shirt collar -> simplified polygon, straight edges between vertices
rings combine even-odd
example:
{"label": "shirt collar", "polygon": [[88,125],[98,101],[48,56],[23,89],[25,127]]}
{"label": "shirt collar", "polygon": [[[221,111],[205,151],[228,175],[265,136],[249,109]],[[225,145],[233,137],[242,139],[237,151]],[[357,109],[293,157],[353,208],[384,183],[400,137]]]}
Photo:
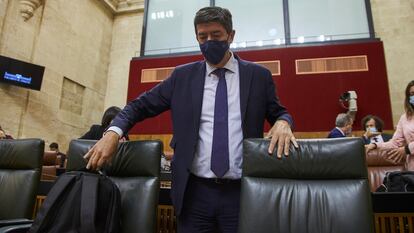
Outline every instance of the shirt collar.
{"label": "shirt collar", "polygon": [[[231,55],[230,59],[228,61],[224,66],[223,68],[225,68],[230,71],[230,72],[235,73],[237,69],[238,63],[237,59],[234,56],[233,52],[230,51]],[[206,62],[206,71],[208,76],[210,76],[213,71],[217,69],[217,68],[213,66]]]}

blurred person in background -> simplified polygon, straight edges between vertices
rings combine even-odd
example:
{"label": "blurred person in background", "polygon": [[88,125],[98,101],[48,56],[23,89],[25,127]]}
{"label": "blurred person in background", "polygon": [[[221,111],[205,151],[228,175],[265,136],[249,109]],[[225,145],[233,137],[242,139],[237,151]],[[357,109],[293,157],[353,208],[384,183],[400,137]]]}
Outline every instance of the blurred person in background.
{"label": "blurred person in background", "polygon": [[405,90],[405,98],[404,105],[405,113],[401,116],[396,128],[396,130],[392,138],[387,142],[377,143],[373,142],[366,146],[367,153],[368,152],[373,149],[377,149],[381,151],[388,151],[387,158],[397,164],[406,161],[406,166],[408,170],[414,170],[414,158],[413,160],[414,152],[414,79],[408,83],[408,84]]}
{"label": "blurred person in background", "polygon": [[362,119],[361,124],[362,128],[365,129],[364,135],[362,137],[363,140],[365,145],[372,143],[380,143],[389,141],[392,137],[392,135],[382,133],[384,124],[383,120],[377,116],[373,115],[367,115]]}
{"label": "blurred person in background", "polygon": [[58,152],[57,153],[57,155],[60,156],[61,160],[60,158],[60,167],[64,167],[65,162],[66,158],[66,154],[63,153],[59,151],[59,147],[58,143],[54,142],[52,142],[49,146],[49,150],[52,151]]}
{"label": "blurred person in background", "polygon": [[12,139],[14,138],[10,135],[6,134],[6,133],[2,128],[0,125],[0,139]]}
{"label": "blurred person in background", "polygon": [[[105,131],[115,117],[121,110],[120,108],[115,106],[110,106],[104,113],[101,121],[101,125],[97,125],[97,124],[92,125],[88,132],[87,132],[82,136],[79,138],[82,139],[98,140],[102,138]],[[127,135],[120,139],[122,141],[130,140],[129,139]]]}
{"label": "blurred person in background", "polygon": [[341,113],[339,114],[338,114],[335,121],[335,125],[336,127],[329,133],[328,138],[338,138],[350,136],[352,132],[353,119],[351,115],[345,113]]}

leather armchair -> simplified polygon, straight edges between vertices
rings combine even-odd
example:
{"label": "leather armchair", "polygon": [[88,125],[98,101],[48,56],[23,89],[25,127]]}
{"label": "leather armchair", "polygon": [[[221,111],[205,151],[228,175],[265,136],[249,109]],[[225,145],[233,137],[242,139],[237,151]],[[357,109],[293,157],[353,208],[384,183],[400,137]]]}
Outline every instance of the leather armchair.
{"label": "leather armchair", "polygon": [[[122,211],[121,222],[122,220],[122,232],[128,233],[130,232],[151,233],[155,232],[156,226],[156,212],[157,208],[160,183],[160,160],[163,146],[161,141],[132,141],[120,143],[117,153],[113,158],[112,165],[104,168],[105,172],[116,183],[119,188],[121,193]],[[68,160],[67,166],[67,170],[77,170],[85,167],[86,163],[83,157],[90,147],[94,145],[96,141],[86,140],[73,140],[70,144],[67,156]]]}
{"label": "leather armchair", "polygon": [[0,227],[14,224],[31,223],[28,219],[32,218],[34,203],[35,205],[36,194],[40,181],[41,170],[44,147],[44,141],[39,139],[17,139],[15,140],[0,140]]}
{"label": "leather armchair", "polygon": [[269,140],[263,139],[249,139],[244,141],[244,154],[239,229],[239,233],[287,233],[350,233],[366,233],[373,232],[373,216],[367,172],[365,164],[364,147],[361,139],[353,138],[345,139],[299,140],[299,149],[290,149],[289,157],[278,158],[268,155]]}
{"label": "leather armchair", "polygon": [[56,172],[57,160],[57,152],[53,151],[45,151],[43,156],[43,160],[42,173],[41,180],[49,180],[53,181],[57,179]]}
{"label": "leather armchair", "polygon": [[383,180],[387,172],[397,171],[401,171],[405,170],[405,162],[401,162],[400,164],[396,164],[392,161],[386,159],[385,154],[387,153],[386,151],[372,150],[366,154],[366,158],[368,169],[368,176],[369,178],[371,191],[374,192],[383,182]]}

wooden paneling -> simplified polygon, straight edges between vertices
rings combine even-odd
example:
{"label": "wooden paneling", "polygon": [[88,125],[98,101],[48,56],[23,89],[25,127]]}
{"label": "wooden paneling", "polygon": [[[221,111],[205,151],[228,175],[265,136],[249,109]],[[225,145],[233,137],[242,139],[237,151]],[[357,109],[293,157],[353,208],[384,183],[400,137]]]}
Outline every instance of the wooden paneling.
{"label": "wooden paneling", "polygon": [[[175,67],[160,67],[162,68],[142,69],[141,72],[141,83],[153,83],[160,82],[166,79],[170,76],[173,71]],[[255,62],[269,69],[273,76],[281,75],[280,74],[280,61],[276,60],[272,61],[261,61]]]}
{"label": "wooden paneling", "polygon": [[176,217],[174,213],[174,209],[172,206],[168,205],[159,205],[157,211],[157,233],[176,233]]}
{"label": "wooden paneling", "polygon": [[378,233],[414,233],[414,213],[375,213],[375,232]]}
{"label": "wooden paneling", "polygon": [[278,60],[275,60],[271,61],[260,61],[254,62],[261,65],[265,67],[271,72],[272,76],[277,76],[281,75],[280,65],[280,61]]}
{"label": "wooden paneling", "polygon": [[143,69],[142,68],[141,75],[141,82],[143,83],[160,82],[164,80],[170,76],[173,71],[175,67],[163,67],[163,68]]}
{"label": "wooden paneling", "polygon": [[303,74],[317,74],[330,73],[353,72],[368,71],[368,61],[366,55],[362,55],[358,56],[332,57],[319,58],[303,59],[296,59],[296,74],[300,75]]}
{"label": "wooden paneling", "polygon": [[164,151],[172,152],[173,151],[169,144],[172,138],[172,134],[150,134],[146,135],[129,135],[130,140],[134,141],[137,140],[159,140],[163,142],[164,146]]}
{"label": "wooden paneling", "polygon": [[[172,134],[152,134],[144,135],[133,134],[129,135],[129,137],[131,141],[139,140],[160,140],[163,142],[164,146],[164,151],[172,152],[173,150],[169,146],[169,144],[172,138]],[[321,131],[317,132],[294,132],[295,137],[298,139],[322,138],[326,138],[329,133],[329,131]],[[363,135],[364,131],[358,131],[356,130],[352,132],[352,133],[354,137],[360,137]],[[393,130],[385,130],[384,133],[386,133],[393,134]],[[264,136],[268,135],[266,131],[263,135]]]}
{"label": "wooden paneling", "polygon": [[36,198],[35,204],[33,212],[33,218],[34,220],[36,216],[38,211],[39,211],[41,206],[45,200],[46,196],[39,196],[39,194]]}

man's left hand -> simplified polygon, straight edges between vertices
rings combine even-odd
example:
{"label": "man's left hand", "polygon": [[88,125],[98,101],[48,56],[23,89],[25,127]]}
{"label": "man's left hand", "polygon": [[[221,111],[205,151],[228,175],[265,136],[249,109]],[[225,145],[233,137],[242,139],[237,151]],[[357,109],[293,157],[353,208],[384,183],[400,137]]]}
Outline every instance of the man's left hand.
{"label": "man's left hand", "polygon": [[299,147],[293,134],[289,124],[287,121],[283,120],[277,120],[273,126],[270,130],[267,137],[271,139],[268,151],[269,154],[273,154],[273,152],[275,148],[276,143],[278,143],[277,153],[277,157],[280,158],[282,157],[282,152],[284,152],[285,156],[288,156],[289,152],[290,143],[293,143],[296,148],[298,148]]}

